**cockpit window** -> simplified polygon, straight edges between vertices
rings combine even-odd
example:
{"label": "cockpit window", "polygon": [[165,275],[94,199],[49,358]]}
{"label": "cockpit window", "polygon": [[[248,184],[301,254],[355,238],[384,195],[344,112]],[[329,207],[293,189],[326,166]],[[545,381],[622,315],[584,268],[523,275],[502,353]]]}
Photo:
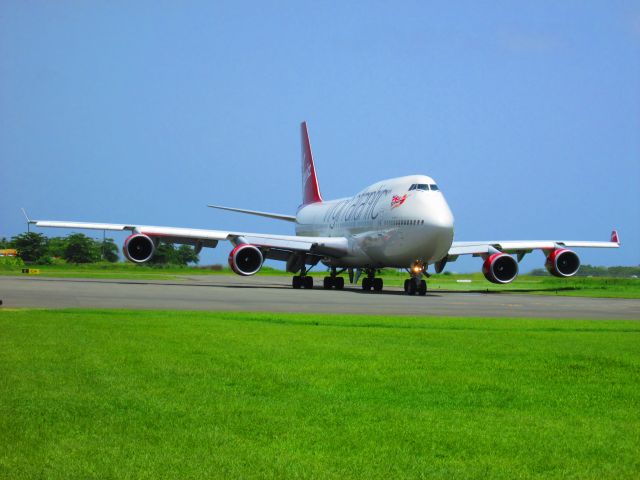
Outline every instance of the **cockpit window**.
{"label": "cockpit window", "polygon": [[412,184],[409,189],[409,191],[416,190],[420,190],[427,191],[431,190],[434,191],[438,191],[439,189],[437,185],[435,184]]}

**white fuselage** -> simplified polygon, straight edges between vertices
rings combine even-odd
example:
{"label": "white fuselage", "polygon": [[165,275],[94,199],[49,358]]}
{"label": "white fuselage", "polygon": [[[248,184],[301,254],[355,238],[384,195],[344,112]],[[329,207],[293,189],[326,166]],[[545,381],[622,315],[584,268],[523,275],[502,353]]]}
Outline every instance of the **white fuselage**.
{"label": "white fuselage", "polygon": [[349,241],[349,254],[343,257],[324,260],[325,265],[340,267],[368,267],[373,268],[390,267],[405,268],[417,261],[427,264],[436,262],[446,256],[453,240],[454,228],[454,218],[442,193],[434,187],[436,183],[432,178],[422,175],[413,175],[382,181],[369,186],[353,197],[304,205],[298,211],[296,217],[296,234],[301,236],[346,237]]}

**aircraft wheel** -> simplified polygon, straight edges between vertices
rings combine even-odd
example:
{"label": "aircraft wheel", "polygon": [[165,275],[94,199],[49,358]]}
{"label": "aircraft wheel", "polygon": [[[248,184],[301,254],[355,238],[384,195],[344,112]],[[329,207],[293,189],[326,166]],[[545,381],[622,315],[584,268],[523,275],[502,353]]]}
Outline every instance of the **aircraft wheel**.
{"label": "aircraft wheel", "polygon": [[302,279],[301,277],[296,275],[297,276],[293,276],[292,281],[292,287],[295,289],[300,289],[302,285]]}
{"label": "aircraft wheel", "polygon": [[326,289],[330,289],[335,286],[335,281],[334,277],[329,277],[324,277],[323,282],[323,288]]}
{"label": "aircraft wheel", "polygon": [[312,289],[313,287],[313,278],[310,276],[307,276],[303,277],[303,287],[306,289]]}
{"label": "aircraft wheel", "polygon": [[335,277],[334,280],[334,287],[338,290],[342,290],[344,287],[344,278],[342,277]]}
{"label": "aircraft wheel", "polygon": [[372,289],[371,279],[367,277],[365,277],[362,281],[362,288],[364,291],[368,291]]}
{"label": "aircraft wheel", "polygon": [[406,279],[404,282],[404,292],[407,293],[408,293],[409,289],[409,284],[411,281],[410,279]]}
{"label": "aircraft wheel", "polygon": [[416,282],[412,279],[410,279],[409,278],[407,286],[408,284],[407,294],[410,295],[415,295],[417,290]]}
{"label": "aircraft wheel", "polygon": [[420,284],[418,288],[418,292],[420,296],[425,296],[427,292],[427,284],[425,280],[424,279],[420,281]]}
{"label": "aircraft wheel", "polygon": [[382,291],[383,287],[383,279],[381,278],[374,278],[372,284],[373,282],[373,290],[377,292],[378,292]]}

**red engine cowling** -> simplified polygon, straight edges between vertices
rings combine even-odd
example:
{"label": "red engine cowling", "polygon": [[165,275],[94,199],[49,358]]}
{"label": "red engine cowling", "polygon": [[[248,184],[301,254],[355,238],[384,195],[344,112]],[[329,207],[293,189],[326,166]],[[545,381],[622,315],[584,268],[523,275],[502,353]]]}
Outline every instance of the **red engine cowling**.
{"label": "red engine cowling", "polygon": [[580,259],[576,253],[567,249],[554,249],[547,257],[545,264],[547,271],[551,274],[557,277],[569,277],[574,275],[578,272],[580,265]]}
{"label": "red engine cowling", "polygon": [[131,234],[125,241],[123,247],[123,253],[127,259],[135,263],[144,263],[151,259],[155,251],[156,246],[154,241],[146,235],[142,234]]}
{"label": "red engine cowling", "polygon": [[512,256],[505,253],[495,253],[486,258],[482,268],[482,271],[486,279],[492,283],[503,284],[509,283],[517,277],[518,273],[518,263]]}
{"label": "red engine cowling", "polygon": [[253,245],[247,244],[237,245],[230,253],[228,261],[231,268],[237,275],[248,276],[256,274],[261,268],[263,264],[264,258],[260,249]]}

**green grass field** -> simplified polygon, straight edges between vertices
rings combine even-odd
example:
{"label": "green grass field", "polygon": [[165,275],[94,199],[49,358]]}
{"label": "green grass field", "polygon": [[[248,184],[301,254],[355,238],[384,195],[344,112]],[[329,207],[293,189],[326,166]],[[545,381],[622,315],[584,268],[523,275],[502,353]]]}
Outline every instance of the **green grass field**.
{"label": "green grass field", "polygon": [[[428,280],[430,290],[442,290],[526,293],[614,298],[640,298],[640,279],[589,277],[577,277],[562,279],[549,276],[537,276],[521,275],[512,283],[505,285],[496,285],[487,281],[481,273],[474,274],[434,275]],[[127,263],[102,263],[82,265],[55,265],[33,266],[41,270],[40,275],[49,277],[159,280],[186,281],[185,277],[215,275],[235,275],[230,269],[215,270],[189,267],[173,267],[163,268]],[[401,287],[408,274],[392,270],[385,270],[382,275],[386,286]],[[292,275],[281,270],[265,267],[258,275],[285,276],[289,277]],[[0,275],[21,275],[20,269],[3,267],[0,264]],[[317,285],[320,285],[321,278],[327,275],[326,268],[319,268],[311,274],[317,278]],[[460,283],[459,280],[471,280],[471,283]]]}
{"label": "green grass field", "polygon": [[447,478],[640,478],[640,322],[610,321],[378,317],[275,314],[62,310],[0,310],[0,478]]}

